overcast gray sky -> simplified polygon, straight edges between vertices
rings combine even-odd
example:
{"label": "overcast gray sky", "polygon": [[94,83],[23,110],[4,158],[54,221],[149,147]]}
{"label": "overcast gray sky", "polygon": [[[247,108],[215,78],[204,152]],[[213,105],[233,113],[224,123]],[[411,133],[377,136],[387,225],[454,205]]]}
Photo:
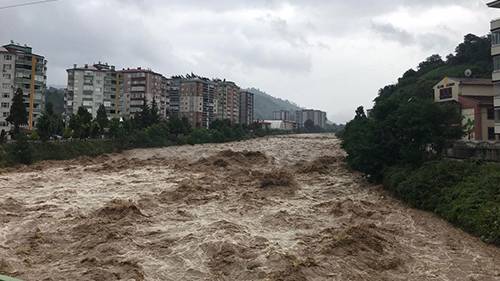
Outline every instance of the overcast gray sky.
{"label": "overcast gray sky", "polygon": [[[67,81],[65,69],[76,63],[80,65],[100,61],[123,67],[149,67],[168,76],[193,72],[203,76],[224,78],[235,81],[242,87],[257,87],[274,96],[291,100],[304,107],[326,110],[331,121],[344,122],[352,118],[355,108],[361,104],[369,108],[380,87],[393,82],[404,72],[435,52],[444,56],[451,52],[467,33],[482,35],[488,34],[490,19],[500,16],[500,11],[490,10],[485,6],[486,0],[314,0],[288,1],[258,0],[203,0],[61,0],[40,5],[0,10],[0,43],[7,43],[11,40],[32,46],[35,52],[46,56],[48,62],[48,84],[65,85]],[[0,6],[27,2],[31,0],[0,0]]]}

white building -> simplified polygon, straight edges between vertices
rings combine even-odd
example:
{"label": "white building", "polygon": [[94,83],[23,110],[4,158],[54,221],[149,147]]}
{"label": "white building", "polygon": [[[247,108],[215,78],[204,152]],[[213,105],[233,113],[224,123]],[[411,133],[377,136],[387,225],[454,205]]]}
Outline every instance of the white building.
{"label": "white building", "polygon": [[81,68],[76,65],[71,69],[67,69],[68,77],[68,81],[67,90],[65,94],[65,112],[66,116],[77,113],[79,107],[84,107],[91,113],[93,117],[96,117],[97,111],[102,103],[105,107],[109,117],[119,117],[122,100],[121,95],[119,73],[115,71],[114,66],[99,63],[92,65],[85,65]]}
{"label": "white building", "polygon": [[[491,22],[491,36],[492,46],[493,68],[492,80],[494,85],[495,97],[494,96],[495,118],[495,133],[500,135],[500,19],[496,19]],[[489,8],[500,8],[500,0],[499,0],[488,3]]]}

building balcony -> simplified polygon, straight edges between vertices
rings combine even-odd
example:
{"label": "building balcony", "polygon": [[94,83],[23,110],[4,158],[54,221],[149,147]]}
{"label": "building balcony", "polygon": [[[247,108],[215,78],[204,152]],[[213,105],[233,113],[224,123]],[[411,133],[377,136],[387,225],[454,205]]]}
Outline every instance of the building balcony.
{"label": "building balcony", "polygon": [[496,70],[498,71],[494,71],[492,75],[492,81],[495,82],[500,82],[500,71]]}
{"label": "building balcony", "polygon": [[493,45],[491,49],[491,53],[493,57],[494,56],[500,55],[500,44],[495,44],[497,45]]}
{"label": "building balcony", "polygon": [[500,18],[496,19],[491,21],[491,31],[493,31],[499,29],[500,29]]}

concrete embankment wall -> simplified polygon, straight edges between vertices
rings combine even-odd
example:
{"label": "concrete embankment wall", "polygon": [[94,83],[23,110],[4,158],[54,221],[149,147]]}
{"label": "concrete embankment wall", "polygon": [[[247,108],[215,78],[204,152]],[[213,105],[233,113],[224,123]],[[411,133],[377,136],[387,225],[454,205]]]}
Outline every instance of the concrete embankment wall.
{"label": "concrete embankment wall", "polygon": [[500,143],[492,142],[485,142],[459,141],[454,144],[452,149],[451,147],[447,152],[447,156],[451,158],[464,159],[475,159],[489,161],[500,162]]}

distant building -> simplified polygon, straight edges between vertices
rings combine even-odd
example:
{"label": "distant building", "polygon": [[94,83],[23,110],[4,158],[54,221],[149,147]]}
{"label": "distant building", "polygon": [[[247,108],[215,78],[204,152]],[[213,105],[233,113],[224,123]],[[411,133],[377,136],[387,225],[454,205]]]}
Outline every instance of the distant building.
{"label": "distant building", "polygon": [[167,78],[160,74],[148,69],[139,68],[132,69],[124,69],[118,72],[121,74],[123,83],[123,96],[124,102],[122,106],[122,115],[127,116],[134,116],[142,111],[142,107],[145,100],[147,104],[151,105],[154,99],[158,106],[161,118],[166,118],[167,110]]}
{"label": "distant building", "polygon": [[296,111],[295,115],[295,122],[296,120],[298,128],[303,128],[307,120],[309,120],[313,121],[314,125],[322,128],[326,128],[326,120],[327,122],[326,112],[324,112],[319,110],[305,109],[307,110],[302,110]]}
{"label": "distant building", "polygon": [[230,120],[232,124],[240,124],[240,89],[234,82],[223,80],[216,80],[216,93],[214,101],[215,105],[214,109],[215,111],[215,118],[221,120]]}
{"label": "distant building", "polygon": [[240,111],[239,109],[240,117],[240,124],[242,124],[249,125],[253,123],[254,119],[254,94],[248,91],[244,90],[243,90],[241,91],[240,92]]}
{"label": "distant building", "polygon": [[25,45],[23,46],[12,42],[0,48],[0,67],[2,71],[0,78],[0,130],[10,131],[10,127],[6,120],[9,114],[10,108],[14,94],[18,88],[22,89],[27,112],[28,112],[28,129],[33,129],[38,119],[44,110],[45,106],[45,99],[47,62],[44,57],[33,53],[31,47]]}
{"label": "distant building", "polygon": [[291,131],[295,129],[296,129],[296,124],[294,121],[284,120],[259,120],[258,123],[262,125],[263,128],[276,130]]}
{"label": "distant building", "polygon": [[121,93],[121,75],[115,69],[115,67],[107,64],[103,64],[99,63],[91,65],[86,65],[79,67],[75,64],[73,68],[67,69],[68,81],[64,99],[65,103],[65,113],[66,117],[77,113],[79,107],[83,107],[92,114],[95,119],[98,108],[104,104],[109,117],[119,117],[121,114],[121,109],[123,105],[123,101]]}
{"label": "distant building", "polygon": [[[495,109],[495,125],[494,129],[496,134],[500,134],[500,18],[495,20],[491,21],[491,39],[492,45],[491,52],[493,60],[493,67],[492,80],[494,87],[495,96],[493,101]],[[498,0],[486,4],[491,8],[500,8],[500,1]]]}
{"label": "distant building", "polygon": [[214,110],[214,102],[216,87],[216,83],[206,78],[196,77],[190,77],[182,80],[180,90],[180,116],[187,118],[191,125],[198,128],[202,127],[205,128],[209,128],[215,117]]}
{"label": "distant building", "polygon": [[463,125],[472,124],[471,133],[463,138],[473,140],[495,140],[499,138],[495,135],[495,127],[494,96],[495,94],[492,81],[491,79],[455,78],[450,78],[446,77],[434,86],[434,102],[447,102],[456,104],[460,108],[463,119]]}
{"label": "distant building", "polygon": [[274,120],[278,120],[291,121],[295,119],[296,118],[292,118],[292,115],[290,111],[285,110],[281,110],[279,111],[274,111],[273,114],[273,118]]}

